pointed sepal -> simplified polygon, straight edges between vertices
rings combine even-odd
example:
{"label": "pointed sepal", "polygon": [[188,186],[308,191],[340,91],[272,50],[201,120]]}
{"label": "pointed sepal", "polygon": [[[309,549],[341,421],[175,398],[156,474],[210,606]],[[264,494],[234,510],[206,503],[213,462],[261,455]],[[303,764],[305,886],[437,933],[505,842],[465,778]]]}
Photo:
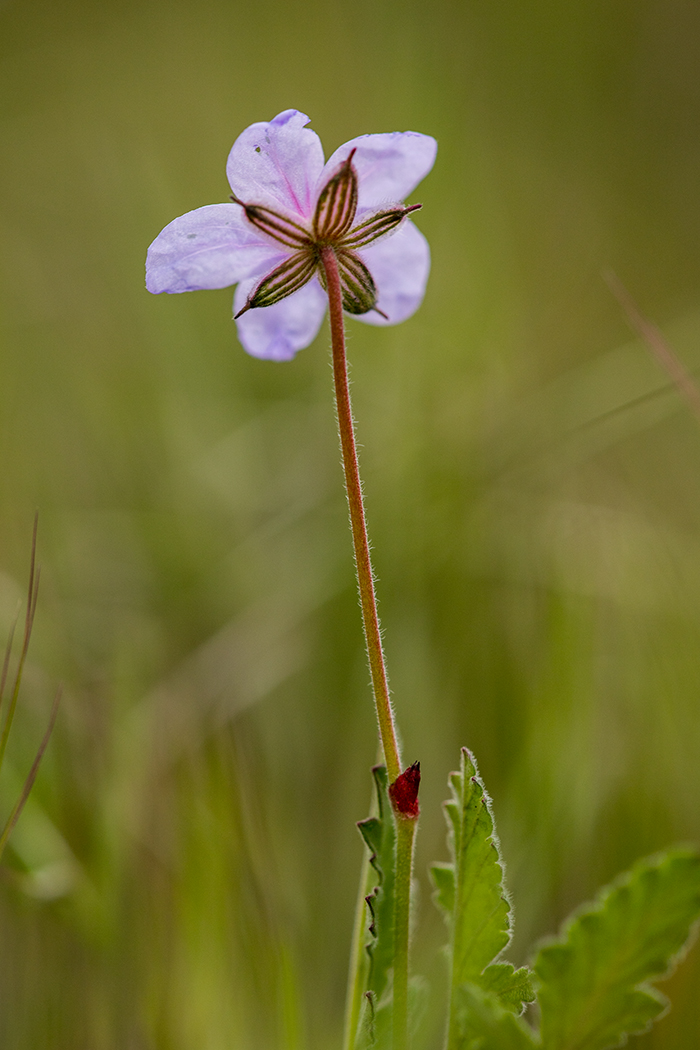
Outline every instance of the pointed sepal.
{"label": "pointed sepal", "polygon": [[231,200],[243,208],[247,219],[257,228],[278,242],[294,250],[310,247],[312,242],[310,232],[302,225],[283,213],[263,205],[247,204],[238,199],[235,195],[231,195]]}
{"label": "pointed sepal", "polygon": [[396,779],[389,787],[389,795],[395,811],[402,817],[410,819],[417,819],[420,812],[418,797],[421,776],[420,769],[420,762],[416,761],[403,772]]}
{"label": "pointed sepal", "polygon": [[242,310],[235,314],[235,320],[250,309],[270,306],[291,295],[305,286],[315,273],[317,263],[313,254],[309,252],[299,252],[287,259],[270,273],[264,277],[251,294]]}
{"label": "pointed sepal", "polygon": [[356,226],[343,238],[341,247],[355,249],[363,247],[394,230],[402,223],[406,216],[412,212],[420,209],[423,205],[417,204],[408,207],[400,206],[383,210],[375,213]]}
{"label": "pointed sepal", "polygon": [[372,276],[369,270],[362,260],[352,251],[343,249],[336,252],[341,283],[343,309],[350,314],[359,315],[366,313],[376,308],[377,298],[377,290]]}
{"label": "pointed sepal", "polygon": [[358,182],[357,173],[352,163],[352,157],[356,151],[354,149],[322,189],[316,206],[313,223],[315,237],[318,242],[335,243],[351,229],[357,208],[358,198]]}

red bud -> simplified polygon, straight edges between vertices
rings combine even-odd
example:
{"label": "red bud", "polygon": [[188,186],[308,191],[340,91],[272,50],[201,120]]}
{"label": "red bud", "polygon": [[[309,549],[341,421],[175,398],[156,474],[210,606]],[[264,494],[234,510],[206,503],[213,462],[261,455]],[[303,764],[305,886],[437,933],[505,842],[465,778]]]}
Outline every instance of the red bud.
{"label": "red bud", "polygon": [[389,794],[396,811],[404,817],[417,818],[419,814],[418,794],[420,782],[420,764],[417,760],[401,774],[396,779],[389,787]]}

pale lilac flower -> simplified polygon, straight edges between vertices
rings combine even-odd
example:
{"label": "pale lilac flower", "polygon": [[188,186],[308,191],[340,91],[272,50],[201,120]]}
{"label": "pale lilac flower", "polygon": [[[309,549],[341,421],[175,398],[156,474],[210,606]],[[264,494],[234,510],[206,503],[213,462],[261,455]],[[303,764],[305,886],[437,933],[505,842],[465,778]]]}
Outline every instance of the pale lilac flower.
{"label": "pale lilac flower", "polygon": [[341,276],[344,309],[366,323],[380,325],[399,323],[413,314],[422,301],[431,262],[426,240],[406,215],[420,206],[405,207],[402,202],[433,166],[437,145],[433,138],[413,132],[363,135],[339,147],[326,164],[318,135],[306,127],[310,118],[295,110],[286,110],[271,121],[252,124],[235,140],[226,167],[234,202],[205,206],[173,220],[149,247],[146,268],[146,288],[155,294],[221,288],[235,284],[234,308],[241,344],[253,356],[281,361],[291,359],[297,351],[309,345],[319,330],[327,306],[319,248],[330,243],[334,247]]}

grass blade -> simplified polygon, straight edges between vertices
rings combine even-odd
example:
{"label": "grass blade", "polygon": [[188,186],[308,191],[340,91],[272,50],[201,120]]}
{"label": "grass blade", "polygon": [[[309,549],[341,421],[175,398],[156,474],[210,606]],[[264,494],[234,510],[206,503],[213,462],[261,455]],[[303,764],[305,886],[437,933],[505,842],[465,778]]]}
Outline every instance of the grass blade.
{"label": "grass blade", "polygon": [[59,688],[53,702],[48,725],[18,799],[10,815],[0,836],[0,856],[1,858],[10,835],[23,809],[35,781],[41,760],[46,749],[54,727],[56,719],[61,696],[61,689]]}

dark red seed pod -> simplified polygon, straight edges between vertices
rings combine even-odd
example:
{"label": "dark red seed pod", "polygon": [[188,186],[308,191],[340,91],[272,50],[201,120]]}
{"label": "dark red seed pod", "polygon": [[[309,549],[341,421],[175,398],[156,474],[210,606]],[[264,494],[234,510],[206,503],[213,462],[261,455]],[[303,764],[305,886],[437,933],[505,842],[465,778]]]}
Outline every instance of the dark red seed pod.
{"label": "dark red seed pod", "polygon": [[421,776],[420,771],[420,762],[416,761],[401,774],[396,779],[389,787],[389,794],[396,811],[403,816],[411,818],[417,818],[419,814],[418,794]]}

